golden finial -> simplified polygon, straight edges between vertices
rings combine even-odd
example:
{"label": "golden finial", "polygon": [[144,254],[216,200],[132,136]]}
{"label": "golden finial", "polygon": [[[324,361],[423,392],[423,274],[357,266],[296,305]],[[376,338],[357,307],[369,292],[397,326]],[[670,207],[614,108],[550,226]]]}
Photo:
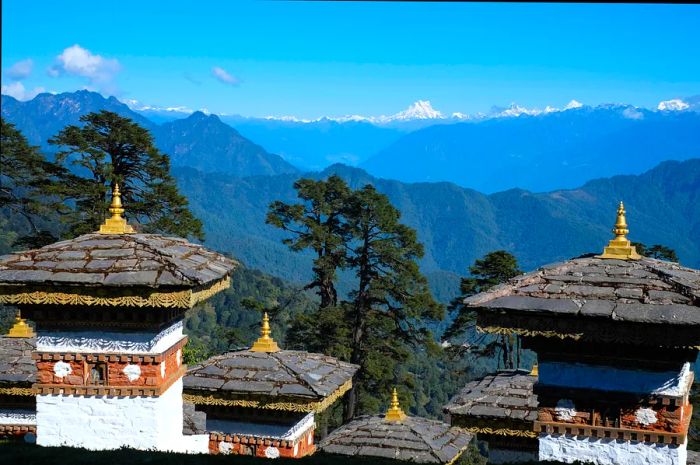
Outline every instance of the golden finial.
{"label": "golden finial", "polygon": [[278,352],[280,349],[275,341],[271,337],[271,330],[268,315],[265,311],[263,318],[262,325],[261,336],[253,345],[249,351],[256,352]]}
{"label": "golden finial", "polygon": [[390,402],[390,407],[387,411],[385,416],[385,420],[388,421],[396,422],[404,420],[406,418],[406,414],[404,412],[400,407],[396,388],[393,389],[391,404]]}
{"label": "golden finial", "polygon": [[617,219],[613,231],[615,238],[610,241],[607,247],[605,247],[602,255],[596,256],[599,258],[607,258],[627,260],[630,259],[634,260],[642,258],[641,257],[626,236],[629,232],[626,220],[624,204],[621,200],[617,212]]}
{"label": "golden finial", "polygon": [[530,375],[534,376],[538,376],[539,373],[538,368],[538,363],[534,364],[530,373]]}
{"label": "golden finial", "polygon": [[112,194],[112,199],[109,211],[112,215],[112,217],[105,220],[105,223],[100,226],[99,233],[102,234],[120,234],[135,233],[133,227],[129,225],[122,215],[125,211],[122,205],[121,198],[121,194],[119,189],[119,185],[116,182]]}
{"label": "golden finial", "polygon": [[19,338],[30,338],[36,336],[32,329],[21,316],[21,312],[18,311],[16,316],[15,323],[10,329],[6,337]]}

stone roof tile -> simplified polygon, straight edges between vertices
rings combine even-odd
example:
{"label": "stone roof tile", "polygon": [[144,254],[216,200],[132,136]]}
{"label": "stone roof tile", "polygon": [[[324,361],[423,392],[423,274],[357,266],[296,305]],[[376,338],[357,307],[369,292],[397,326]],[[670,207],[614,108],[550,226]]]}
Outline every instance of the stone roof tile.
{"label": "stone roof tile", "polygon": [[319,449],[326,453],[345,455],[379,457],[421,463],[449,463],[456,459],[467,447],[472,438],[471,434],[438,421],[410,416],[399,422],[387,422],[383,416],[364,416],[356,419],[334,431],[320,442]]}
{"label": "stone roof tile", "polygon": [[105,235],[94,233],[80,236],[72,240],[58,242],[38,249],[0,256],[0,284],[53,285],[99,285],[119,287],[126,286],[144,286],[156,288],[162,286],[193,287],[210,283],[223,278],[233,270],[237,263],[226,257],[180,238],[146,234]]}

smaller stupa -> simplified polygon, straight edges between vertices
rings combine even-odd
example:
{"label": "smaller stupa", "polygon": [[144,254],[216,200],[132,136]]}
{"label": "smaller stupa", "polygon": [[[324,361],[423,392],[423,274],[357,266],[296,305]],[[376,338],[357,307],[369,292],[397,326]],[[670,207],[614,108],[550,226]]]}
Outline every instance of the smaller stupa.
{"label": "smaller stupa", "polygon": [[30,442],[34,442],[36,435],[36,404],[32,386],[36,379],[36,367],[31,355],[35,345],[35,333],[18,311],[14,324],[6,336],[0,336],[0,438],[12,438],[23,437]]}
{"label": "smaller stupa", "polygon": [[326,410],[352,387],[352,378],[359,367],[325,355],[301,351],[281,350],[272,337],[268,315],[264,313],[261,336],[250,349],[231,352],[213,357],[190,369],[184,379],[184,401],[195,405],[194,417],[206,413],[205,431],[209,433],[209,453],[216,454],[248,455],[266,458],[299,458],[314,453],[315,415]]}
{"label": "smaller stupa", "polygon": [[324,453],[341,455],[384,458],[421,463],[454,464],[468,447],[473,437],[470,433],[442,422],[407,415],[400,406],[396,389],[394,389],[390,406],[385,415],[362,416],[344,425],[322,440],[319,447]]}

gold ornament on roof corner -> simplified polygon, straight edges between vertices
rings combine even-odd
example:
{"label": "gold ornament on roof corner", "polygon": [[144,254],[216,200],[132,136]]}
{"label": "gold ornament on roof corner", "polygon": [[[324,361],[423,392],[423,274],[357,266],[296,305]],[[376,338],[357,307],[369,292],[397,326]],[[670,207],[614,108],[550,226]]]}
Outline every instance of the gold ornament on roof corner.
{"label": "gold ornament on roof corner", "polygon": [[119,185],[116,182],[112,194],[112,200],[108,211],[112,214],[111,218],[106,219],[104,223],[100,226],[99,233],[102,234],[125,234],[134,233],[135,231],[122,216],[125,211],[122,205],[121,198],[121,194],[119,189]]}
{"label": "gold ornament on roof corner", "polygon": [[36,335],[31,327],[27,324],[25,319],[21,318],[21,314],[18,310],[15,320],[15,323],[10,329],[6,337],[17,338],[30,338]]}
{"label": "gold ornament on roof corner", "polygon": [[264,352],[269,353],[281,351],[276,342],[271,338],[271,330],[268,315],[266,311],[263,317],[261,333],[261,337],[254,343],[250,350],[250,351],[255,352]]}
{"label": "gold ornament on roof corner", "polygon": [[530,375],[533,376],[538,376],[539,374],[539,370],[537,362],[536,364],[534,364],[531,370]]}
{"label": "gold ornament on roof corner", "polygon": [[396,388],[393,389],[391,404],[390,402],[390,407],[387,411],[385,417],[386,421],[396,422],[404,420],[407,416],[404,412],[400,407]]}
{"label": "gold ornament on roof corner", "polygon": [[637,260],[641,258],[636,249],[626,237],[629,232],[626,220],[625,213],[626,213],[623,202],[621,200],[617,212],[617,220],[612,231],[616,237],[610,241],[607,247],[605,247],[602,255],[598,255],[596,258],[630,260]]}

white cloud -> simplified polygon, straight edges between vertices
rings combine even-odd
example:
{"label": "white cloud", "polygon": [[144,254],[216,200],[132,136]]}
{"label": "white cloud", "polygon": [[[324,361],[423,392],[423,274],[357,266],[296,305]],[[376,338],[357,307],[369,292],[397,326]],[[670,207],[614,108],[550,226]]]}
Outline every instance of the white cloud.
{"label": "white cloud", "polygon": [[46,90],[42,87],[36,87],[28,92],[24,86],[21,82],[17,81],[18,82],[13,82],[7,85],[1,85],[1,93],[7,95],[11,96],[17,99],[22,101],[29,100],[33,98],[40,93],[44,92]]}
{"label": "white cloud", "polygon": [[116,74],[121,70],[121,66],[118,60],[105,58],[100,55],[95,54],[77,44],[63,50],[61,54],[57,56],[55,65],[48,69],[48,74],[53,77],[57,77],[63,74],[73,75],[86,78],[90,84],[103,90],[112,90],[113,86],[112,82]]}
{"label": "white cloud", "polygon": [[661,111],[681,111],[689,108],[689,104],[680,99],[676,98],[671,100],[663,101],[658,104],[657,109]]}
{"label": "white cloud", "polygon": [[216,66],[212,68],[212,75],[221,82],[227,84],[236,86],[240,83],[239,79],[232,75],[222,68]]}
{"label": "white cloud", "polygon": [[10,67],[6,72],[7,76],[12,79],[19,80],[23,79],[27,77],[31,74],[33,67],[33,61],[30,59],[26,59],[17,62]]}

